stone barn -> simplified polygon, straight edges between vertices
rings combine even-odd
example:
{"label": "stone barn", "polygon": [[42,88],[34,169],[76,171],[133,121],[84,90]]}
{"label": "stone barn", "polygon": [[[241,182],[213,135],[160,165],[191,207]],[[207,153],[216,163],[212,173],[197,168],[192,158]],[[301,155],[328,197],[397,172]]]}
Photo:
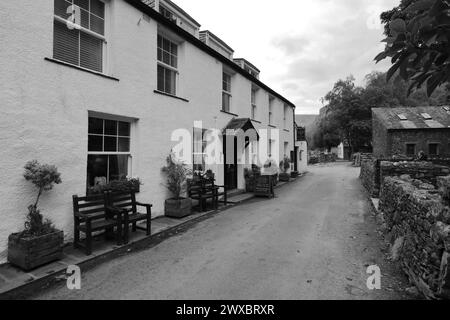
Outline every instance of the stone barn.
{"label": "stone barn", "polygon": [[429,157],[435,158],[440,157],[450,157],[450,107],[446,106],[429,106],[427,107],[409,107],[387,108],[376,108],[372,109],[373,119],[373,153],[376,158],[389,158],[395,156],[415,157],[421,150]]}

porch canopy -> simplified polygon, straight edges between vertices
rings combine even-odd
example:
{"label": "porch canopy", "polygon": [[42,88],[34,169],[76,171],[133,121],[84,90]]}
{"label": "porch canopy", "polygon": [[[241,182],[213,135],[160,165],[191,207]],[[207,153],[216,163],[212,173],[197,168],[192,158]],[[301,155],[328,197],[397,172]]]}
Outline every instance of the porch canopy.
{"label": "porch canopy", "polygon": [[[238,136],[239,133],[243,133],[248,137],[250,142],[253,141],[259,141],[259,135],[250,118],[233,118],[226,126],[223,130],[223,135],[230,135],[231,131],[233,136]],[[252,130],[256,134],[254,135],[250,134]]]}

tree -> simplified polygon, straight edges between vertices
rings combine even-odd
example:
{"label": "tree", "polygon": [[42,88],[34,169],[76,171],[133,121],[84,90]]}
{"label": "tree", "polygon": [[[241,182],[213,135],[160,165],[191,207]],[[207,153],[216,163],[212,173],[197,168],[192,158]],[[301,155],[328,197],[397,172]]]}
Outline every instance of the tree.
{"label": "tree", "polygon": [[448,85],[450,78],[450,0],[402,0],[399,6],[382,14],[381,19],[385,26],[385,33],[387,38],[383,40],[386,44],[385,50],[374,59],[378,62],[389,57],[393,64],[386,75],[388,81],[398,72],[405,81],[410,80],[409,87],[407,91],[408,95],[414,90],[420,89],[425,82],[426,84],[428,98],[440,85]]}
{"label": "tree", "polygon": [[25,180],[29,181],[36,187],[38,191],[36,199],[34,203],[28,207],[28,214],[24,225],[25,229],[20,236],[24,238],[44,235],[52,233],[56,230],[49,219],[44,220],[38,208],[39,201],[44,191],[49,191],[53,189],[54,185],[62,183],[61,176],[56,167],[52,165],[40,164],[36,159],[27,163],[24,168],[25,169],[24,176]]}
{"label": "tree", "polygon": [[351,76],[344,80],[340,80],[336,82],[333,88],[323,99],[327,104],[319,122],[319,130],[320,138],[319,145],[329,148],[339,145],[342,142],[347,142],[353,152],[366,147],[370,146],[371,134],[371,111],[369,106],[362,98],[364,89],[354,85],[355,79]]}

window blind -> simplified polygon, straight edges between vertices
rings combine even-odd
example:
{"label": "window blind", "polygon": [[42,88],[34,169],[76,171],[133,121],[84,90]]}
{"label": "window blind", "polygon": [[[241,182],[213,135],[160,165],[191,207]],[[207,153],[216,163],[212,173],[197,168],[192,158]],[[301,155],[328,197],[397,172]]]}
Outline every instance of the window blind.
{"label": "window blind", "polygon": [[[55,18],[54,25],[54,44],[53,57],[59,60],[98,72],[103,72],[103,39],[97,37],[83,30],[70,29],[66,23],[62,22]],[[55,16],[66,19],[71,15],[67,14],[67,10],[71,5],[75,5],[79,6],[82,20],[77,22],[84,28],[100,35],[104,35],[104,22],[105,10],[104,3],[98,0],[74,0],[70,1],[62,0],[54,0],[54,12]]]}

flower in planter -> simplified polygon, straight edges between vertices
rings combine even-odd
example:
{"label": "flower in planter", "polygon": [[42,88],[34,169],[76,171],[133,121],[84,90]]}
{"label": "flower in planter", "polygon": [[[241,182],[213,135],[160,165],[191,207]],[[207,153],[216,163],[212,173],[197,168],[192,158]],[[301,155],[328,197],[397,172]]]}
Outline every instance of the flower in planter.
{"label": "flower in planter", "polygon": [[20,233],[20,237],[26,238],[27,237],[34,237],[49,234],[55,232],[56,230],[52,223],[49,219],[44,219],[38,208],[40,198],[44,191],[48,191],[52,190],[54,185],[62,182],[60,175],[55,166],[44,164],[40,164],[36,159],[27,163],[24,168],[25,168],[24,178],[28,181],[32,182],[38,189],[37,197],[35,203],[28,207],[28,214],[24,226],[25,230]]}
{"label": "flower in planter", "polygon": [[134,192],[139,192],[140,186],[142,184],[139,178],[131,178],[127,177],[126,179],[118,180],[113,180],[106,184],[99,184],[89,189],[88,193],[93,195],[98,194],[102,194],[107,191],[118,192],[124,192],[124,193],[133,191]]}

